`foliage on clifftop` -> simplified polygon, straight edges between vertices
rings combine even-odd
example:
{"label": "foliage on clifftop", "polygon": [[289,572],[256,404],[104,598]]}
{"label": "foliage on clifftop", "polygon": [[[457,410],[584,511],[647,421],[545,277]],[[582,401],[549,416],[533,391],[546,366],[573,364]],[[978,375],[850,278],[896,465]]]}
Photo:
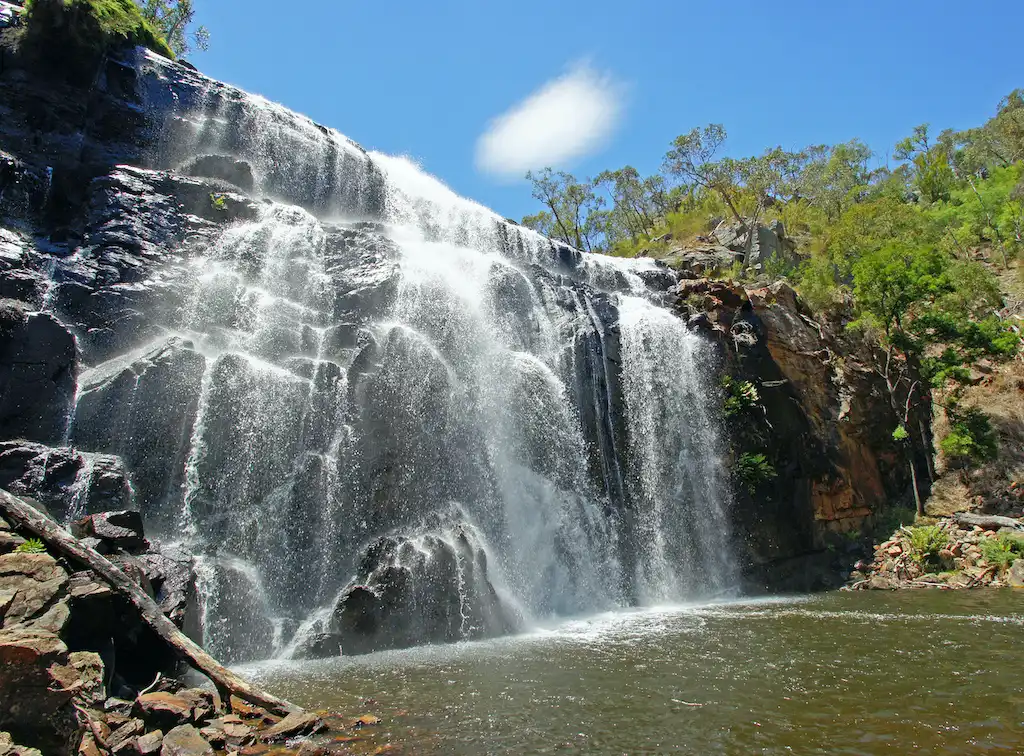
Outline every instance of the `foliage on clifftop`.
{"label": "foliage on clifftop", "polygon": [[47,46],[53,54],[62,49],[65,66],[82,59],[92,59],[112,48],[124,45],[141,45],[174,60],[175,54],[165,39],[132,0],[26,0],[25,9],[26,43]]}

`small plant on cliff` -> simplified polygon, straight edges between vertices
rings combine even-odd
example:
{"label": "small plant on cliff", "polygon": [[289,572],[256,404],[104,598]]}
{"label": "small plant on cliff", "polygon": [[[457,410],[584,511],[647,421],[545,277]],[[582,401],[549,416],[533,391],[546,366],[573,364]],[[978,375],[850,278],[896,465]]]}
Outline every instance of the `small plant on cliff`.
{"label": "small plant on cliff", "polygon": [[211,205],[213,209],[219,212],[223,212],[227,210],[225,197],[223,195],[215,193],[211,193],[210,196]]}
{"label": "small plant on cliff", "polygon": [[759,486],[777,477],[777,472],[772,464],[768,460],[764,454],[757,454],[746,452],[738,456],[733,467],[733,473],[737,480],[746,487],[749,493],[753,495]]}
{"label": "small plant on cliff", "polygon": [[15,550],[18,553],[26,553],[30,554],[45,553],[46,549],[44,544],[39,538],[30,538],[18,546]]}
{"label": "small plant on cliff", "polygon": [[739,415],[751,409],[759,407],[760,397],[756,387],[751,381],[738,381],[729,376],[723,376],[721,384],[726,393],[723,405],[725,416],[734,416]]}
{"label": "small plant on cliff", "polygon": [[941,440],[940,447],[947,460],[952,466],[964,468],[995,459],[998,454],[998,443],[995,432],[987,415],[977,407],[969,407],[962,410],[954,406],[946,409],[951,421],[951,431]]}
{"label": "small plant on cliff", "polygon": [[939,562],[939,552],[949,545],[949,535],[939,527],[934,525],[915,527],[908,529],[912,551],[914,559],[920,563],[935,564]]}

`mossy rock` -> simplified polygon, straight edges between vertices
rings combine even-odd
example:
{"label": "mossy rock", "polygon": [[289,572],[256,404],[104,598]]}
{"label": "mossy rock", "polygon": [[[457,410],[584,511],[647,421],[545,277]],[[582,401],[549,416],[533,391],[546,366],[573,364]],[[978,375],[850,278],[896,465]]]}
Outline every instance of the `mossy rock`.
{"label": "mossy rock", "polygon": [[36,54],[53,67],[70,71],[80,65],[95,65],[103,54],[111,50],[131,46],[144,46],[170,59],[176,57],[165,40],[143,16],[133,0],[27,0],[25,7],[25,29],[23,46]]}

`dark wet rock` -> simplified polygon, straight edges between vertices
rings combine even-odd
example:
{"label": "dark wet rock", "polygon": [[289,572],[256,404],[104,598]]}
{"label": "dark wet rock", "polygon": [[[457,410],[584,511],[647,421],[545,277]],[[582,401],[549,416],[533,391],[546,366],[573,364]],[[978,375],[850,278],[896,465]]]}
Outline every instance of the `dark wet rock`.
{"label": "dark wet rock", "polygon": [[297,658],[314,658],[325,655],[356,654],[409,646],[424,642],[447,642],[505,634],[518,626],[518,618],[503,605],[488,576],[486,556],[476,531],[466,523],[443,520],[427,524],[427,531],[417,536],[392,535],[380,538],[364,550],[356,578],[342,593],[326,626],[316,628],[298,645]]}
{"label": "dark wet rock", "polygon": [[325,243],[327,269],[332,278],[334,302],[333,321],[357,318],[362,322],[384,315],[394,303],[400,279],[400,272],[396,263],[397,251],[394,243],[371,229],[334,227],[329,229]]}
{"label": "dark wet rock", "polygon": [[204,643],[210,652],[223,662],[233,663],[269,658],[274,650],[275,629],[266,595],[251,567],[232,558],[219,558],[204,567],[209,573],[208,582],[207,616],[217,618],[212,624],[203,628]]}
{"label": "dark wet rock", "polygon": [[246,193],[251,193],[254,188],[254,180],[251,166],[245,161],[222,155],[201,155],[187,162],[180,169],[182,173],[192,176],[223,179]]}
{"label": "dark wet rock", "polygon": [[652,268],[641,268],[636,271],[639,278],[653,291],[666,292],[676,285],[679,277],[665,263],[658,261]]}
{"label": "dark wet rock", "polygon": [[196,414],[205,359],[193,350],[191,343],[179,338],[168,338],[142,353],[112,360],[83,374],[80,381],[75,420],[71,435],[72,443],[92,450],[118,454],[135,474],[135,502],[156,531],[170,527],[164,504],[179,497],[190,438]]}
{"label": "dark wet rock", "polygon": [[0,151],[0,220],[15,224],[21,224],[37,218],[44,208],[49,190],[50,179],[45,169],[36,168],[5,152]]}
{"label": "dark wet rock", "polygon": [[60,520],[86,513],[128,508],[131,504],[131,488],[126,470],[120,458],[111,455],[84,453],[69,447],[50,447],[36,443],[20,441],[2,441],[0,445],[0,486],[16,494],[38,500],[51,515]]}
{"label": "dark wet rock", "polygon": [[65,431],[75,391],[76,369],[75,360],[76,350],[74,338],[67,328],[50,313],[30,313],[25,306],[9,300],[0,303],[0,437],[18,437],[46,443],[59,440]]}
{"label": "dark wet rock", "polygon": [[[130,602],[88,570],[70,575],[69,596],[70,618],[64,635],[71,649],[91,649],[106,654],[111,664],[109,671],[116,683],[115,692],[122,689],[128,695],[152,682],[157,674],[172,675],[180,671],[180,661],[172,650],[143,622]],[[170,619],[194,638],[199,638],[199,616],[191,557],[169,549],[167,554],[157,551],[146,551],[134,556],[121,552],[108,554],[108,558],[155,600]]]}
{"label": "dark wet rock", "polygon": [[154,598],[166,616],[187,635],[195,640],[201,640],[201,632],[194,560],[187,552],[167,546],[158,546],[156,550],[151,550],[138,555],[137,560],[142,566],[154,593]]}
{"label": "dark wet rock", "polygon": [[37,251],[31,239],[14,230],[0,227],[0,300],[10,299],[25,303],[35,310],[42,304],[46,292],[49,287],[49,279],[45,257]]}

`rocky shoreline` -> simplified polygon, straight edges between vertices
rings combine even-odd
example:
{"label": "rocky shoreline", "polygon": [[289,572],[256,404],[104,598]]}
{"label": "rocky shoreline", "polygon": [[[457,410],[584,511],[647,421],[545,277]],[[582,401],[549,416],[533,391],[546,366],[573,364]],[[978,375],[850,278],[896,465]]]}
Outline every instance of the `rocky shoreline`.
{"label": "rocky shoreline", "polygon": [[[274,713],[230,695],[226,700],[212,689],[186,687],[177,677],[185,670],[171,648],[146,626],[127,601],[90,570],[51,550],[40,540],[0,518],[0,756],[32,756],[52,754],[206,756],[217,754],[315,754],[383,752],[374,742],[361,740],[359,732],[382,721],[372,713],[350,718],[328,712]],[[90,515],[72,524],[71,532],[80,543],[101,553],[152,597],[177,628],[190,624],[195,602],[191,560],[179,557],[177,562],[145,538],[138,512],[122,511]]]}
{"label": "rocky shoreline", "polygon": [[940,518],[932,524],[921,524],[909,527],[901,526],[885,541],[875,546],[873,560],[858,562],[846,590],[893,590],[926,588],[949,589],[967,589],[993,587],[1024,588],[1024,519],[959,513],[951,517]]}

